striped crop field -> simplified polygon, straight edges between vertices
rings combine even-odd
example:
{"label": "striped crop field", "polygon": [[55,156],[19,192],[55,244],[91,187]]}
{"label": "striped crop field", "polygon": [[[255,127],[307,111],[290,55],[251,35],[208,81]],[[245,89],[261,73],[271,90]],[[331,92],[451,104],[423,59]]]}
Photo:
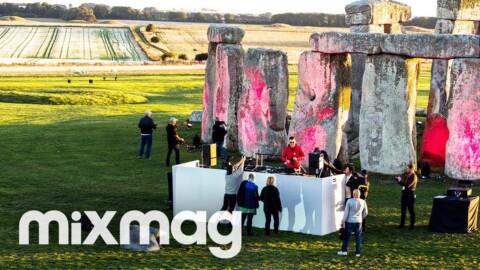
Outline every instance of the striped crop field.
{"label": "striped crop field", "polygon": [[49,27],[27,26],[2,26],[0,29],[0,58],[33,59],[52,59],[75,60],[98,60],[121,61],[143,61],[148,59],[133,37],[130,28],[85,27],[59,27],[53,26]]}

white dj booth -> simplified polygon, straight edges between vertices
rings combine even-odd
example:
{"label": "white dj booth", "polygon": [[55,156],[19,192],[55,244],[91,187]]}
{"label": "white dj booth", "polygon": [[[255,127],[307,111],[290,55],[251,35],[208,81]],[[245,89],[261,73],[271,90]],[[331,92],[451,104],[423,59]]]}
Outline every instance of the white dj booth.
{"label": "white dj booth", "polygon": [[[280,174],[275,174],[254,172],[256,176],[255,182],[258,186],[260,193],[265,184],[267,177],[272,175],[276,176],[276,185],[279,190],[283,209],[280,219],[280,230],[306,233],[316,235],[324,235],[338,231],[344,211],[345,178],[344,174],[323,178],[316,178],[308,176],[300,176]],[[207,211],[207,219],[222,207],[225,190],[225,170],[206,168],[199,167],[199,160],[173,166],[172,170],[173,178],[173,209],[174,215],[183,211]],[[257,210],[257,214],[253,219],[253,227],[264,228],[265,218],[263,210],[263,204],[260,200],[260,206]],[[237,191],[242,180],[247,179],[250,172],[246,171],[237,180]]]}

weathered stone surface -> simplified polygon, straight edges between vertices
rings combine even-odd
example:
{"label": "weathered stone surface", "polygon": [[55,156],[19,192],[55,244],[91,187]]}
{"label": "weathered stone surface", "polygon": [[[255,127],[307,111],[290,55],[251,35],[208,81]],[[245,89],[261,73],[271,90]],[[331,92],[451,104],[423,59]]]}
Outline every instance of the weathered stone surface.
{"label": "weathered stone surface", "polygon": [[399,35],[392,34],[394,35],[382,35],[383,41],[381,44],[381,51],[387,54],[404,55],[404,56],[424,58],[445,59],[460,58],[476,58],[480,57],[480,36],[468,35],[417,34]]}
{"label": "weathered stone surface", "polygon": [[422,141],[422,146],[420,151],[421,161],[424,162],[429,162],[430,165],[434,167],[443,167],[445,163],[446,144],[449,137],[449,131],[447,125],[447,120],[443,115],[439,114],[432,114],[427,117],[427,120],[423,134]]}
{"label": "weathered stone surface", "polygon": [[[350,148],[350,142],[358,138],[359,134],[359,119],[361,106],[362,88],[363,78],[365,67],[365,63],[367,56],[366,54],[351,54],[352,68],[351,75],[352,73],[351,90],[351,97],[347,128],[348,139]],[[349,148],[349,152],[354,150]]]}
{"label": "weathered stone surface", "polygon": [[241,28],[236,26],[223,24],[211,24],[208,29],[207,32],[208,41],[210,42],[217,43],[240,44],[246,32]]}
{"label": "weathered stone surface", "polygon": [[477,34],[478,28],[478,22],[473,21],[469,21],[455,20],[455,21],[443,19],[438,19],[435,28],[435,33],[440,34],[470,34],[474,35]]}
{"label": "weathered stone surface", "polygon": [[419,60],[390,55],[372,55],[367,57],[362,90],[362,104],[360,114],[360,160],[363,168],[369,171],[386,174],[402,174],[406,165],[410,163],[416,163],[416,133],[415,120],[416,86],[419,70]]}
{"label": "weathered stone surface", "polygon": [[384,26],[382,25],[375,25],[371,24],[369,25],[351,25],[350,28],[350,32],[353,33],[380,33],[380,34],[384,33]]}
{"label": "weathered stone surface", "polygon": [[130,225],[130,244],[128,245],[120,245],[121,248],[130,250],[139,251],[159,251],[160,247],[159,243],[157,239],[160,237],[160,233],[158,229],[153,228],[149,227],[149,244],[145,245],[144,244],[140,244],[140,226],[136,225]]}
{"label": "weathered stone surface", "polygon": [[335,54],[349,53],[377,54],[381,52],[380,47],[382,35],[378,34],[358,33],[322,32],[324,33],[313,33],[310,37],[310,43],[312,51]]}
{"label": "weathered stone surface", "polygon": [[447,123],[450,134],[447,144],[445,170],[446,175],[455,179],[476,180],[480,180],[480,86],[480,59],[457,59],[453,60],[451,74],[451,91],[448,106],[448,118]]}
{"label": "weathered stone surface", "polygon": [[480,21],[480,1],[476,0],[437,0],[437,18],[441,19],[464,20]]}
{"label": "weathered stone surface", "polygon": [[290,125],[289,136],[295,136],[305,153],[313,152],[316,147],[326,150],[332,160],[338,157],[344,163],[348,160],[347,153],[340,153],[341,146],[346,143],[345,123],[347,121],[350,102],[350,61],[348,55],[344,54],[326,54],[315,52],[305,52],[300,56],[298,71],[298,87],[295,98],[294,111]]}
{"label": "weathered stone surface", "polygon": [[244,51],[241,45],[231,44],[220,44],[210,43],[209,52],[209,57],[207,63],[206,75],[204,93],[204,110],[202,116],[202,140],[206,142],[211,142],[212,128],[216,117],[225,122],[228,127],[228,132],[225,139],[227,149],[238,150],[238,144],[237,113],[239,94],[241,90],[242,76],[242,67],[244,55]]}
{"label": "weathered stone surface", "polygon": [[446,116],[447,110],[446,104],[448,96],[450,91],[449,88],[450,86],[446,84],[448,80],[447,76],[450,74],[451,64],[451,60],[445,60],[437,59],[432,61],[431,73],[431,77],[429,97],[427,111],[427,115],[439,113]]}
{"label": "weathered stone surface", "polygon": [[192,112],[189,117],[189,121],[192,122],[202,122],[202,113],[203,115],[202,111],[192,111]]}
{"label": "weathered stone surface", "polygon": [[454,21],[450,20],[442,19],[438,19],[435,26],[435,33],[438,34],[452,34],[453,32],[454,25]]}
{"label": "weathered stone surface", "polygon": [[409,21],[411,14],[411,7],[400,2],[384,0],[363,0],[361,1],[357,1],[347,5],[345,8],[346,14],[346,25],[389,24]]}
{"label": "weathered stone surface", "polygon": [[202,125],[201,136],[202,141],[207,142],[211,142],[212,129],[214,122],[213,110],[214,106],[214,92],[216,88],[216,55],[217,43],[211,43],[210,41],[208,48],[208,58],[206,66],[205,75],[204,91],[203,102]]}
{"label": "weathered stone surface", "polygon": [[238,120],[239,150],[243,155],[251,157],[258,153],[262,153],[280,155],[286,145],[287,137],[285,128],[288,97],[288,65],[286,53],[277,50],[261,49],[249,49],[245,57],[243,69],[244,78],[240,98],[238,110]]}
{"label": "weathered stone surface", "polygon": [[241,92],[243,76],[242,72],[243,60],[245,54],[241,45],[225,44],[220,44],[217,46],[216,57],[216,86],[213,95],[213,116],[218,118],[226,123],[228,128],[228,132],[225,138],[225,144],[227,149],[236,150],[238,149],[238,140],[237,111],[240,92]]}

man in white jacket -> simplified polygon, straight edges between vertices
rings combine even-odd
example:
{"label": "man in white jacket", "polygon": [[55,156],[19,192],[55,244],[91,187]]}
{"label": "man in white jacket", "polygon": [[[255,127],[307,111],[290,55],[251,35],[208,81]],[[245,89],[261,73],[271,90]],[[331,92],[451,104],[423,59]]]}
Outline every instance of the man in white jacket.
{"label": "man in white jacket", "polygon": [[360,199],[360,192],[357,188],[353,192],[353,198],[348,200],[345,207],[344,215],[342,220],[341,227],[345,227],[346,234],[342,246],[342,250],[336,254],[344,256],[347,255],[347,247],[350,236],[354,231],[356,239],[356,256],[360,258],[361,238],[361,231],[362,221],[368,214],[368,209],[366,203],[363,199]]}

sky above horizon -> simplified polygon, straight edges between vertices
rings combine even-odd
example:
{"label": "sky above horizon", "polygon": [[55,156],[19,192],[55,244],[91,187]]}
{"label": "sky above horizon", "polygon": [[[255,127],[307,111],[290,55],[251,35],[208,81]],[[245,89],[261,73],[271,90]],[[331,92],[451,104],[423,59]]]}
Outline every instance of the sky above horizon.
{"label": "sky above horizon", "polygon": [[[215,10],[222,13],[226,12],[259,14],[269,12],[274,14],[291,12],[295,13],[300,12],[328,13],[335,14],[344,14],[346,5],[356,1],[354,0],[334,0],[333,2],[324,0],[316,1],[308,0],[285,1],[287,0],[265,0],[261,1],[255,0],[229,1],[197,0],[151,1],[139,0],[135,1],[127,0],[64,0],[34,0],[30,1],[26,0],[7,0],[2,2],[17,3],[23,3],[46,2],[50,4],[58,4],[78,6],[83,3],[105,4],[111,6],[127,6],[139,9],[146,7],[155,7],[160,10],[196,11],[199,12],[203,8]],[[436,17],[437,0],[395,0],[409,5],[412,9],[412,16],[427,16]]]}

